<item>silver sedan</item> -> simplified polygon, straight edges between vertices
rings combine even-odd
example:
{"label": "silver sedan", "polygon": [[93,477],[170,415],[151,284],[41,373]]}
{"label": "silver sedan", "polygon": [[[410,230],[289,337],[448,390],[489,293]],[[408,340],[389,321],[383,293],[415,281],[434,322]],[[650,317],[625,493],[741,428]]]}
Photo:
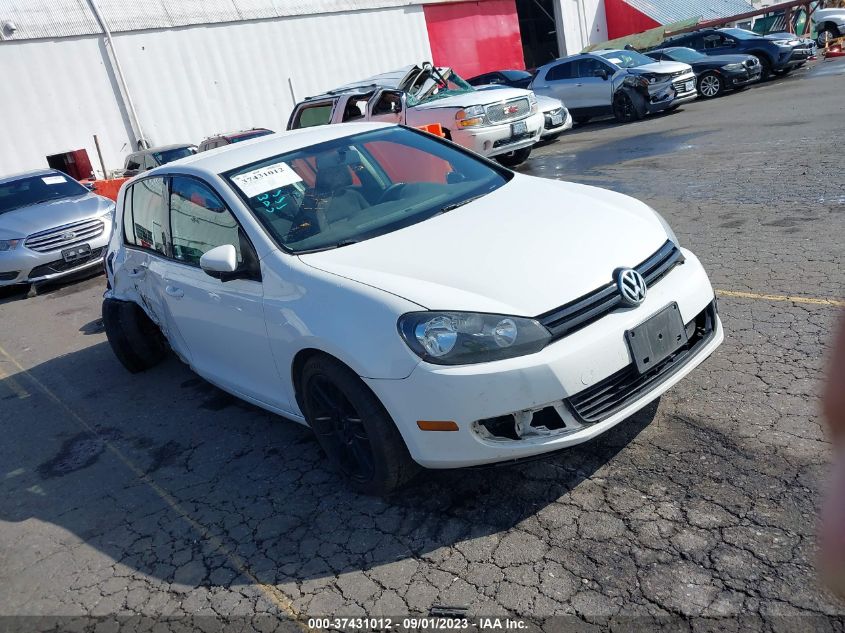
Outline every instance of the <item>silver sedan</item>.
{"label": "silver sedan", "polygon": [[38,170],[0,178],[0,286],[35,283],[56,279],[102,265],[102,259],[111,234],[114,214],[114,202],[92,193],[73,178],[54,170]]}

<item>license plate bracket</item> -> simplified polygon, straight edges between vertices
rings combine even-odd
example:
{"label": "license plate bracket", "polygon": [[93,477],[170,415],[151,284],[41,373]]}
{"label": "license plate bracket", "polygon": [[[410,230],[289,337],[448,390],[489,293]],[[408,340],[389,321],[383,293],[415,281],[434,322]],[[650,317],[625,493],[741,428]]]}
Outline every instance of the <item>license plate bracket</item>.
{"label": "license plate bracket", "polygon": [[519,137],[523,136],[527,134],[527,126],[525,121],[518,121],[511,124],[511,133],[512,137]]}
{"label": "license plate bracket", "polygon": [[688,336],[677,303],[673,302],[639,325],[625,332],[625,338],[639,373],[646,373],[688,342]]}
{"label": "license plate bracket", "polygon": [[62,250],[61,252],[63,259],[66,263],[71,263],[90,256],[91,252],[91,248],[89,244],[82,244]]}
{"label": "license plate bracket", "polygon": [[692,91],[695,87],[695,82],[691,80],[685,83],[685,91]]}

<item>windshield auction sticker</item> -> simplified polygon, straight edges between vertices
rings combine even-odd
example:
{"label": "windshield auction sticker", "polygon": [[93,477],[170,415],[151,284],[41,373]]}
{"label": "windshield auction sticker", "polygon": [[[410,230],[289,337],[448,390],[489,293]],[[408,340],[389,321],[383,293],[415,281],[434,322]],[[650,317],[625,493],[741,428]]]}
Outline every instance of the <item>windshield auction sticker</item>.
{"label": "windshield auction sticker", "polygon": [[249,198],[302,181],[299,175],[285,162],[274,163],[245,173],[232,176],[232,180],[242,191]]}
{"label": "windshield auction sticker", "polygon": [[52,185],[61,184],[67,182],[66,178],[62,176],[48,176],[46,177],[42,177],[43,182],[48,185]]}

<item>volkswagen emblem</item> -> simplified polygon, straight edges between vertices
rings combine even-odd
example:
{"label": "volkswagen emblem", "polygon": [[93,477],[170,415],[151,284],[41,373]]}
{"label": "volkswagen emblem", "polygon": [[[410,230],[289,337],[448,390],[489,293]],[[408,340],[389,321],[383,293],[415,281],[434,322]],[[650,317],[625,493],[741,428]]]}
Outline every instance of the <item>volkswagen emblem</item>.
{"label": "volkswagen emblem", "polygon": [[616,284],[623,302],[627,305],[632,307],[640,305],[645,299],[647,292],[647,286],[645,281],[641,274],[634,269],[626,268],[617,269],[616,276]]}

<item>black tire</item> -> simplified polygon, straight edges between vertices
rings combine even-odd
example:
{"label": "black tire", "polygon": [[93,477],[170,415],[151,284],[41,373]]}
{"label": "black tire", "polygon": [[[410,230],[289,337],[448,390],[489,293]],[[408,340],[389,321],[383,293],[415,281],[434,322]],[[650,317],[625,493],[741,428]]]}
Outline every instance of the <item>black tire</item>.
{"label": "black tire", "polygon": [[587,116],[573,116],[573,122],[580,125],[585,124],[590,121],[591,117]]}
{"label": "black tire", "polygon": [[698,92],[701,97],[707,99],[715,98],[721,96],[725,90],[725,83],[723,79],[718,73],[712,72],[705,72],[698,78]]}
{"label": "black tire", "polygon": [[618,90],[614,96],[612,106],[613,114],[616,121],[622,123],[635,121],[641,119],[644,114],[628,93],[626,90]]}
{"label": "black tire", "polygon": [[832,25],[825,25],[817,34],[816,44],[820,48],[824,48],[826,43],[831,40],[838,38],[840,35],[838,28]]}
{"label": "black tire", "polygon": [[756,58],[757,58],[761,66],[761,73],[760,82],[765,81],[771,77],[772,73],[772,65],[770,59],[766,55],[760,54],[751,54]]}
{"label": "black tire", "polygon": [[370,495],[385,496],[409,481],[420,468],[411,458],[403,439],[392,419],[378,399],[356,374],[344,365],[326,355],[317,355],[306,361],[301,374],[299,398],[307,421],[332,464],[349,482],[356,491]]}
{"label": "black tire", "polygon": [[131,373],[137,373],[152,368],[163,360],[167,352],[167,344],[159,329],[135,303],[105,298],[102,308],[102,315],[105,332],[114,353],[123,366]]}
{"label": "black tire", "polygon": [[515,167],[527,160],[530,155],[532,148],[528,147],[498,155],[494,157],[499,163],[507,167]]}

